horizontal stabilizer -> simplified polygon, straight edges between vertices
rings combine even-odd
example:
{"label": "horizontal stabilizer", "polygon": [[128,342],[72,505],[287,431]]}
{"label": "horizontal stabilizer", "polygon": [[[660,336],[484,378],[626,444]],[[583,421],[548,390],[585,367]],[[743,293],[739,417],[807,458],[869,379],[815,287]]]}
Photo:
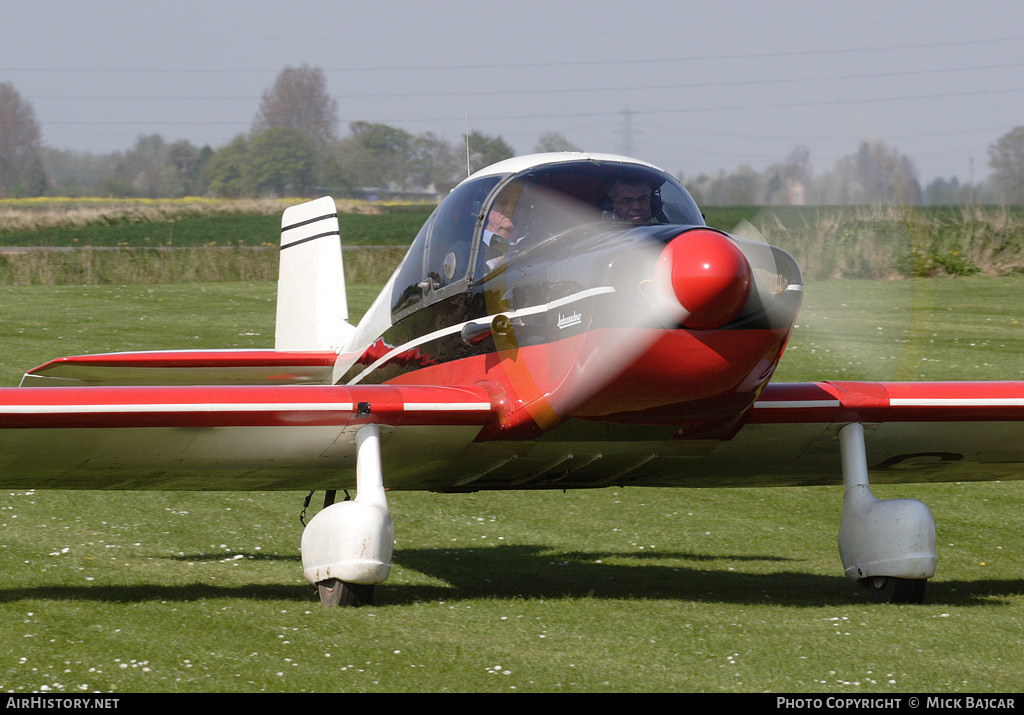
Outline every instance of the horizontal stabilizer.
{"label": "horizontal stabilizer", "polygon": [[178,350],[112,353],[57,358],[28,371],[22,380],[21,387],[124,386],[197,385],[252,385],[329,384],[336,355],[333,351],[289,352],[265,350]]}

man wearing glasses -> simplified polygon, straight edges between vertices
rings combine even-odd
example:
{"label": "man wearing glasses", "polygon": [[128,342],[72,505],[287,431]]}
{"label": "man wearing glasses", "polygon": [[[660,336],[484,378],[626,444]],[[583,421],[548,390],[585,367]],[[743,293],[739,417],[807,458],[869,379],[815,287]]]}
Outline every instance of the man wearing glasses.
{"label": "man wearing glasses", "polygon": [[615,218],[628,221],[638,225],[653,223],[652,212],[652,191],[650,185],[643,181],[633,181],[629,179],[620,179],[613,183],[609,190],[608,195]]}

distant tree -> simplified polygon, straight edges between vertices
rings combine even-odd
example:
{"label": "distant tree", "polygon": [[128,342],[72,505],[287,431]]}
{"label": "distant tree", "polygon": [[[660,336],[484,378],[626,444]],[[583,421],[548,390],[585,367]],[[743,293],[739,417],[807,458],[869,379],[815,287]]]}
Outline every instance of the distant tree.
{"label": "distant tree", "polygon": [[209,182],[208,171],[209,164],[215,153],[213,149],[208,145],[204,145],[195,155],[191,162],[187,179],[187,194],[195,196],[201,196],[206,194]]}
{"label": "distant tree", "polygon": [[205,183],[203,176],[205,165],[213,154],[209,146],[200,149],[183,139],[166,146],[161,159],[161,165],[158,178],[160,195],[166,197],[182,197],[188,195],[201,195],[205,190]]}
{"label": "distant tree", "polygon": [[806,182],[810,180],[812,173],[812,167],[810,157],[810,151],[806,146],[798,144],[793,148],[788,156],[784,165],[785,170],[783,178]]}
{"label": "distant tree", "polygon": [[110,155],[105,160],[110,166],[99,185],[101,195],[150,197],[178,197],[203,194],[206,188],[205,169],[214,151],[208,147],[200,149],[184,139],[169,143],[159,134],[139,136],[135,145],[127,152]]}
{"label": "distant tree", "polygon": [[119,156],[114,154],[95,155],[90,153],[81,153],[66,149],[59,150],[47,147],[42,150],[42,160],[45,172],[51,187],[49,192],[63,196],[107,196],[111,194],[102,190],[103,182],[114,173]]}
{"label": "distant tree", "polygon": [[761,175],[748,165],[742,165],[731,174],[721,171],[713,176],[702,174],[685,182],[686,187],[700,204],[721,206],[756,205],[765,192],[762,186],[770,182],[770,178]]}
{"label": "distant tree", "polygon": [[922,198],[924,204],[930,206],[964,204],[980,198],[982,193],[978,187],[962,184],[957,177],[946,179],[940,177],[935,179],[924,188]]}
{"label": "distant tree", "polygon": [[775,171],[768,174],[769,178],[765,187],[762,203],[769,205],[783,204],[788,202],[788,188],[781,171]]}
{"label": "distant tree", "polygon": [[703,172],[695,177],[684,177],[681,171],[677,177],[698,204],[699,205],[709,204],[708,195],[708,188],[711,181],[710,177]]}
{"label": "distant tree", "polygon": [[992,185],[1003,202],[1015,204],[1024,204],[1024,124],[1001,136],[989,149],[989,165],[994,171],[990,178]]}
{"label": "distant tree", "polygon": [[206,172],[208,182],[208,191],[216,196],[231,197],[239,197],[251,193],[252,187],[246,184],[246,165],[248,161],[250,138],[246,135],[238,135],[227,145],[216,151],[209,161]]}
{"label": "distant tree", "polygon": [[534,151],[541,152],[578,152],[583,151],[559,133],[555,132],[549,132],[540,137]]}
{"label": "distant tree", "polygon": [[464,157],[455,147],[431,132],[414,135],[403,129],[379,123],[356,121],[349,125],[350,135],[336,143],[328,158],[324,179],[326,185],[334,191],[357,195],[370,188],[386,191],[401,191],[430,189],[443,194],[456,184],[465,170]]}
{"label": "distant tree", "polygon": [[873,146],[866,142],[862,142],[852,160],[851,166],[853,173],[853,178],[858,184],[863,195],[861,200],[869,202],[881,201],[888,192],[890,182],[884,166],[877,158],[880,152],[877,146]]}
{"label": "distant tree", "polygon": [[405,130],[384,124],[358,121],[350,123],[350,135],[338,143],[336,164],[350,186],[366,188],[370,187],[383,188],[404,186],[408,183],[411,158],[414,152],[415,136]]}
{"label": "distant tree", "polygon": [[278,76],[273,86],[264,93],[252,127],[252,135],[258,135],[271,128],[287,128],[296,130],[323,141],[334,141],[337,122],[337,102],[328,95],[323,70],[305,65],[296,68],[288,66]]}
{"label": "distant tree", "polygon": [[499,161],[515,156],[514,150],[500,137],[492,137],[475,130],[469,134],[468,139],[470,166],[471,171],[476,171]]}
{"label": "distant tree", "polygon": [[411,148],[409,181],[411,185],[427,188],[432,186],[439,192],[446,193],[457,183],[464,169],[463,161],[457,150],[449,143],[430,132],[415,137]]}
{"label": "distant tree", "polygon": [[413,135],[406,130],[381,123],[374,123],[363,121],[353,121],[349,126],[351,136],[372,152],[383,155],[401,156],[407,153],[413,140]]}
{"label": "distant tree", "polygon": [[828,204],[863,204],[893,202],[914,205],[921,204],[922,193],[915,166],[909,158],[883,142],[863,142],[856,153],[838,160],[830,171],[814,179],[812,191],[817,202]]}
{"label": "distant tree", "polygon": [[783,163],[771,165],[764,174],[767,178],[762,199],[763,203],[769,205],[788,204],[791,199],[791,194],[794,184],[798,183],[806,188],[810,184],[811,174],[810,151],[806,146],[796,145]]}
{"label": "distant tree", "polygon": [[279,197],[305,195],[313,184],[315,161],[314,141],[298,129],[275,127],[267,130],[252,140],[248,149],[248,157],[242,173],[245,186],[260,194],[272,194]]}
{"label": "distant tree", "polygon": [[757,204],[760,191],[760,178],[753,168],[748,165],[742,165],[734,173],[726,177],[719,187],[716,203],[720,205],[744,206]]}
{"label": "distant tree", "polygon": [[864,192],[863,201],[874,202],[895,200],[907,204],[921,204],[921,190],[918,182],[916,169],[911,160],[883,142],[863,142],[854,158],[857,178]]}
{"label": "distant tree", "polygon": [[11,83],[0,83],[0,196],[42,196],[46,190],[46,180],[41,157],[42,146],[41,131],[31,104],[23,99]]}
{"label": "distant tree", "polygon": [[132,185],[134,195],[153,198],[160,195],[160,174],[167,147],[166,143],[162,136],[158,134],[139,137],[134,147],[124,154],[117,169],[117,176]]}

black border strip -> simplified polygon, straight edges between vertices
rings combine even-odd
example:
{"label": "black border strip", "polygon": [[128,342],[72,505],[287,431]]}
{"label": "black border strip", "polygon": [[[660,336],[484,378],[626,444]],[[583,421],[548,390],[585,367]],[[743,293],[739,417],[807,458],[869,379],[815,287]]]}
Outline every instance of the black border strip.
{"label": "black border strip", "polygon": [[340,231],[336,230],[311,236],[306,238],[300,239],[284,245],[282,245],[280,250],[284,250],[292,247],[324,237],[331,236],[336,236],[340,239]]}
{"label": "black border strip", "polygon": [[330,218],[337,218],[338,214],[337,212],[323,215],[283,227],[281,232],[284,232],[306,225]]}

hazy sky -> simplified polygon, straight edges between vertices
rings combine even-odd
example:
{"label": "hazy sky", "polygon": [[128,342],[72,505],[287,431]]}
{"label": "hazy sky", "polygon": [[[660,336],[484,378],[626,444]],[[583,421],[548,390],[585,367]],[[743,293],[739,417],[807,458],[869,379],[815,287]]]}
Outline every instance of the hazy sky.
{"label": "hazy sky", "polygon": [[730,171],[745,163],[758,169],[783,160],[797,143],[809,147],[815,172],[827,171],[836,159],[854,153],[860,141],[882,139],[915,161],[923,184],[938,176],[980,179],[988,173],[988,146],[1024,120],[1024,3],[1019,0],[899,0],[690,2],[663,0],[628,3],[613,0],[397,1],[231,0],[65,1],[0,0],[0,82],[10,82],[33,105],[48,146],[100,153],[129,149],[145,133],[219,147],[250,127],[261,96],[285,66],[307,64],[323,69],[339,106],[340,136],[352,120],[383,122],[417,134],[428,131],[461,143],[468,113],[470,128],[502,137],[521,154],[533,151],[541,134],[555,131],[587,151],[627,152],[683,175]]}

